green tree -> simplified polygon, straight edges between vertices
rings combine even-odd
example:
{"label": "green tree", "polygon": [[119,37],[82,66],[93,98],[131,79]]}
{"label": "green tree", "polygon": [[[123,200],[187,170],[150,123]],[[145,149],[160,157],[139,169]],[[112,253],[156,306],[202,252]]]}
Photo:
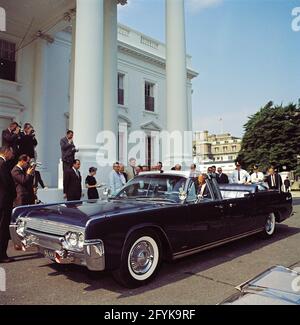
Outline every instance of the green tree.
{"label": "green tree", "polygon": [[286,106],[274,106],[273,102],[270,102],[263,107],[255,114],[249,117],[248,122],[244,125],[245,133],[242,142],[242,147],[238,158],[249,171],[254,164],[259,164],[263,170],[274,164],[280,167],[286,166],[286,171],[295,170],[297,167],[297,156],[300,155],[300,108],[295,104],[290,104]]}

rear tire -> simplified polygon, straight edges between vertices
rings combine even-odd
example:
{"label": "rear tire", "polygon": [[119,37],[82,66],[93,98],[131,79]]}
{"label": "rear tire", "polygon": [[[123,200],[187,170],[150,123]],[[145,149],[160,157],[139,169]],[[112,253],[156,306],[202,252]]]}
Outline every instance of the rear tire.
{"label": "rear tire", "polygon": [[274,213],[270,213],[267,218],[266,221],[263,232],[262,233],[262,238],[266,239],[271,238],[274,234],[276,230],[276,218]]}
{"label": "rear tire", "polygon": [[153,230],[146,230],[142,231],[139,231],[131,235],[126,241],[121,259],[120,268],[112,273],[117,282],[126,287],[131,288],[135,288],[147,284],[157,275],[162,259],[162,245],[159,237]]}

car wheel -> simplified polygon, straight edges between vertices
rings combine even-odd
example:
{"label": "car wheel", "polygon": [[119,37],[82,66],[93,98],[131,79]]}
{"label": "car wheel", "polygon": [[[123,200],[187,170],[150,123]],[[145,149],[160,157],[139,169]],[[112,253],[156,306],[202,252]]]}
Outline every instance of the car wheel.
{"label": "car wheel", "polygon": [[275,215],[274,213],[270,213],[267,218],[266,221],[262,235],[263,235],[263,238],[269,238],[273,236],[275,232],[276,228],[276,220]]}
{"label": "car wheel", "polygon": [[161,264],[162,250],[161,242],[158,235],[153,231],[140,232],[131,235],[125,244],[122,255],[120,268],[116,271],[113,274],[116,280],[123,285],[130,288],[138,287],[149,283],[156,275]]}

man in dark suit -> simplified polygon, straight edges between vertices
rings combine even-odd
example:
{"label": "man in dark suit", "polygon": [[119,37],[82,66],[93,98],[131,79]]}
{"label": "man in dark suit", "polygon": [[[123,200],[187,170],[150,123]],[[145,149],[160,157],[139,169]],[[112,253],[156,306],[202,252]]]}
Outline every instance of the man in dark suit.
{"label": "man in dark suit", "polygon": [[21,155],[18,160],[18,164],[15,166],[11,172],[13,180],[15,184],[17,195],[14,204],[15,207],[25,205],[33,205],[35,202],[35,197],[33,187],[34,176],[34,172],[35,166],[29,166],[29,162],[30,160],[29,156],[25,155]]}
{"label": "man in dark suit", "polygon": [[82,180],[81,175],[79,171],[80,167],[80,161],[78,160],[74,160],[73,165],[71,169],[65,171],[64,176],[64,195],[68,202],[69,201],[77,201],[81,200],[82,194]]}
{"label": "man in dark suit", "polygon": [[2,133],[2,146],[5,147],[11,147],[13,151],[14,154],[18,153],[17,152],[18,146],[18,142],[20,135],[20,128],[17,122],[12,122],[7,129],[3,130]]}
{"label": "man in dark suit", "polygon": [[280,175],[280,174],[275,172],[274,168],[269,168],[268,172],[269,174],[266,179],[269,189],[276,190],[277,190],[281,191],[282,187],[282,179]]}
{"label": "man in dark suit", "polygon": [[13,261],[7,257],[7,249],[10,236],[9,233],[9,227],[11,219],[12,209],[14,200],[16,196],[16,192],[13,180],[12,179],[8,163],[13,157],[13,152],[12,148],[6,147],[2,147],[0,150],[0,263],[7,263]]}
{"label": "man in dark suit", "polygon": [[66,136],[60,140],[61,153],[61,157],[63,164],[63,170],[64,172],[69,169],[72,168],[72,165],[75,159],[75,153],[78,152],[73,142],[73,138],[74,134],[72,130],[68,130]]}
{"label": "man in dark suit", "polygon": [[204,174],[202,174],[198,176],[198,182],[199,184],[198,189],[198,193],[197,193],[202,199],[207,198],[211,199],[211,195],[208,187],[206,183],[206,178],[208,177]]}
{"label": "man in dark suit", "polygon": [[217,170],[216,179],[219,185],[220,184],[228,184],[229,182],[228,176],[225,174],[223,172],[221,167],[220,166]]}
{"label": "man in dark suit", "polygon": [[290,190],[291,183],[288,177],[288,175],[284,181],[285,192],[289,192]]}
{"label": "man in dark suit", "polygon": [[35,147],[36,147],[38,143],[35,137],[35,132],[31,124],[29,123],[25,123],[23,133],[22,131],[19,143],[19,154],[20,156],[24,154],[30,157],[30,159],[35,159]]}
{"label": "man in dark suit", "polygon": [[14,156],[14,158],[7,162],[11,170],[14,167],[17,162],[18,157],[19,153],[19,143],[21,134],[20,133],[20,127],[17,122],[12,122],[7,129],[3,130],[2,133],[2,146],[4,147],[8,147],[12,148]]}

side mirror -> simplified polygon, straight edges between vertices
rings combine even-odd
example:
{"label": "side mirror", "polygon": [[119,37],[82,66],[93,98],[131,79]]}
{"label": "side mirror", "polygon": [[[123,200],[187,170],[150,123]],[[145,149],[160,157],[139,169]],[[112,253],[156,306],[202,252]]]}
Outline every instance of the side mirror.
{"label": "side mirror", "polygon": [[103,194],[106,198],[110,195],[111,191],[109,188],[104,188],[103,193]]}
{"label": "side mirror", "polygon": [[187,197],[187,193],[186,192],[182,190],[182,191],[179,192],[179,199],[182,203],[183,202],[185,201]]}

